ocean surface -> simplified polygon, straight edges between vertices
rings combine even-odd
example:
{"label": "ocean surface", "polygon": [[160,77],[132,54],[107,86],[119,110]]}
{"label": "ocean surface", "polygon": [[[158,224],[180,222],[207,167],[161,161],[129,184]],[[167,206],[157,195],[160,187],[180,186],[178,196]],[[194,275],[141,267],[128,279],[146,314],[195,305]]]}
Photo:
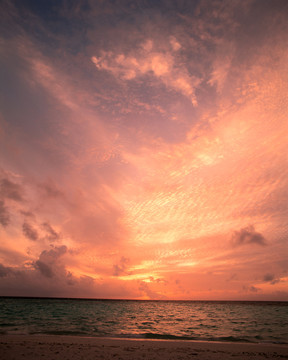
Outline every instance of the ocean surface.
{"label": "ocean surface", "polygon": [[0,298],[0,334],[27,334],[64,335],[100,337],[161,339],[175,339],[209,341],[250,342],[288,343],[288,302],[251,302],[185,301],[144,301],[122,300],[52,299],[34,298]]}

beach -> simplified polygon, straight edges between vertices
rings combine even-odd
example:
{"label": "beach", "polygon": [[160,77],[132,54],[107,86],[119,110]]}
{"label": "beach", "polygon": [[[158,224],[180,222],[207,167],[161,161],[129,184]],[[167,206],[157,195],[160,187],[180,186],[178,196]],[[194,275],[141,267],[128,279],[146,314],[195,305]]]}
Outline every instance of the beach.
{"label": "beach", "polygon": [[206,360],[247,359],[288,359],[288,345],[274,344],[267,344],[203,342],[176,340],[150,340],[101,338],[77,337],[70,336],[10,335],[4,335],[0,337],[0,360],[15,360],[22,359],[37,360],[41,359],[70,360],[75,359],[96,360],[100,359],[105,360],[116,359],[129,360],[127,359],[181,360],[191,359]]}

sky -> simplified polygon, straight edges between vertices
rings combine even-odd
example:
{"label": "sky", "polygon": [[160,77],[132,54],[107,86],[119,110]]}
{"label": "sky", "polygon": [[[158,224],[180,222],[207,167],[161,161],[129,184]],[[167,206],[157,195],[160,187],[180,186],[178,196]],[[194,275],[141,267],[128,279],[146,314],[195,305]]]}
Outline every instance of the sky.
{"label": "sky", "polygon": [[288,157],[287,153],[288,127],[288,2],[284,0],[178,0],[56,0],[2,0],[0,7],[0,295],[120,299],[249,300],[288,300]]}

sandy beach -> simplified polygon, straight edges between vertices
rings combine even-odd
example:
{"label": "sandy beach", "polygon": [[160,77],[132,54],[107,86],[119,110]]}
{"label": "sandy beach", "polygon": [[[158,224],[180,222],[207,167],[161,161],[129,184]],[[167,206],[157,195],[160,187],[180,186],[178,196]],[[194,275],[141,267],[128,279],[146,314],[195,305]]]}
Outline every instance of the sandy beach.
{"label": "sandy beach", "polygon": [[27,359],[31,360],[48,359],[70,360],[75,359],[96,360],[101,359],[105,360],[116,359],[129,360],[127,359],[181,360],[191,359],[206,360],[247,359],[288,359],[288,345],[232,343],[200,342],[189,341],[151,340],[136,340],[101,338],[92,338],[61,336],[40,336],[10,335],[0,337],[0,360],[10,360]]}

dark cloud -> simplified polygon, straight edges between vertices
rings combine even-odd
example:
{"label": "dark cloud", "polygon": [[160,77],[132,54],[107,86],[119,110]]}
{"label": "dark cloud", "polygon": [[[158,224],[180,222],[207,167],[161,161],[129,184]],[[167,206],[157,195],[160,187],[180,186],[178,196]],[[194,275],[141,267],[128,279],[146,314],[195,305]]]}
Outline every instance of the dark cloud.
{"label": "dark cloud", "polygon": [[37,230],[32,227],[29,223],[25,222],[24,222],[22,226],[22,230],[24,235],[29,239],[34,241],[38,240],[38,234]]}
{"label": "dark cloud", "polygon": [[50,250],[49,251],[45,250],[41,253],[40,258],[42,260],[49,260],[49,261],[57,259],[63,255],[67,252],[67,248],[65,245],[61,245],[63,246],[55,247]]}
{"label": "dark cloud", "polygon": [[46,235],[45,238],[50,241],[52,242],[58,240],[60,238],[60,234],[55,231],[51,225],[47,222],[46,222],[42,224],[42,228],[46,231]]}
{"label": "dark cloud", "polygon": [[43,261],[37,260],[35,263],[35,268],[39,270],[42,275],[48,278],[52,278],[54,276],[54,272],[53,271],[52,266],[45,263]]}
{"label": "dark cloud", "polygon": [[4,227],[8,225],[10,221],[10,218],[9,213],[6,206],[5,207],[4,201],[0,200],[0,224]]}
{"label": "dark cloud", "polygon": [[233,245],[236,246],[252,244],[263,246],[267,245],[267,242],[263,235],[255,231],[254,227],[253,225],[243,228],[239,231],[235,231],[233,235],[231,240]]}
{"label": "dark cloud", "polygon": [[60,263],[58,263],[58,259],[62,256],[67,252],[67,247],[64,245],[61,246],[52,248],[51,250],[45,250],[41,253],[39,258],[35,263],[35,268],[40,271],[40,272],[44,277],[51,278],[58,274],[64,274],[66,277],[66,271],[64,265]]}
{"label": "dark cloud", "polygon": [[243,288],[243,289],[245,292],[256,293],[260,291],[260,289],[254,286],[253,285],[249,286],[244,285]]}
{"label": "dark cloud", "polygon": [[268,273],[264,275],[263,280],[264,282],[268,282],[272,285],[274,285],[280,282],[280,280],[276,278],[276,276],[274,274]]}
{"label": "dark cloud", "polygon": [[77,284],[77,280],[73,275],[72,273],[68,271],[66,275],[66,283],[71,286],[71,285],[75,285]]}
{"label": "dark cloud", "polygon": [[270,273],[268,273],[264,275],[263,280],[263,281],[267,282],[272,281],[275,277],[275,275]]}
{"label": "dark cloud", "polygon": [[64,194],[63,193],[52,180],[50,180],[46,182],[39,185],[40,189],[42,190],[47,197],[54,198],[63,197]]}
{"label": "dark cloud", "polygon": [[232,273],[234,274],[231,274],[229,278],[226,280],[228,282],[236,280],[238,280],[238,275],[236,273]]}
{"label": "dark cloud", "polygon": [[132,274],[131,273],[127,271],[127,266],[129,262],[129,259],[122,256],[122,258],[120,260],[119,264],[114,265],[113,268],[114,269],[113,276],[128,275]]}
{"label": "dark cloud", "polygon": [[23,192],[22,187],[18,184],[12,182],[8,179],[7,178],[3,178],[0,182],[0,194],[5,198],[12,199],[12,200],[20,202],[23,201]]}
{"label": "dark cloud", "polygon": [[24,210],[20,210],[20,212],[23,216],[32,218],[33,216],[34,218],[34,214],[32,212]]}
{"label": "dark cloud", "polygon": [[3,266],[5,265],[0,264],[0,277],[5,277],[10,274],[14,272],[13,271],[11,268],[7,267]]}

